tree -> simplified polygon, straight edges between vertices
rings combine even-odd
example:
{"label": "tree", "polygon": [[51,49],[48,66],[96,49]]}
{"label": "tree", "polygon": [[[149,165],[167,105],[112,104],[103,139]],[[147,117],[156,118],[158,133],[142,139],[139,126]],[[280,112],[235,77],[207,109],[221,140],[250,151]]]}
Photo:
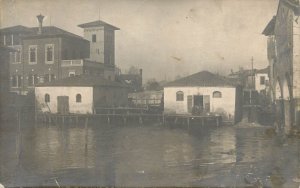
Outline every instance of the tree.
{"label": "tree", "polygon": [[162,88],[158,82],[154,79],[151,79],[147,81],[146,86],[146,90],[161,90]]}
{"label": "tree", "polygon": [[139,74],[139,69],[137,67],[133,66],[131,66],[128,70],[128,74],[133,74],[134,75]]}

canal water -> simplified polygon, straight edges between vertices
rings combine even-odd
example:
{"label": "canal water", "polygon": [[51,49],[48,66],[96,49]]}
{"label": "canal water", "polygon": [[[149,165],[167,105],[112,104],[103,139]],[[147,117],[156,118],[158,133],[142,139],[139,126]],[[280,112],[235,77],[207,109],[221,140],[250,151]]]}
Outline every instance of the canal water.
{"label": "canal water", "polygon": [[18,124],[6,125],[0,129],[0,183],[7,187],[26,186],[62,186],[66,185],[89,186],[181,186],[244,187],[259,181],[265,186],[276,187],[300,187],[295,181],[299,174],[298,170],[300,165],[298,149],[299,139],[276,135],[270,127],[255,125],[241,124],[236,126],[206,127],[194,125],[188,130],[183,126],[154,124],[141,126],[137,125],[108,125],[95,122],[87,125],[83,122],[78,125],[74,124],[63,125],[21,124],[19,128]]}

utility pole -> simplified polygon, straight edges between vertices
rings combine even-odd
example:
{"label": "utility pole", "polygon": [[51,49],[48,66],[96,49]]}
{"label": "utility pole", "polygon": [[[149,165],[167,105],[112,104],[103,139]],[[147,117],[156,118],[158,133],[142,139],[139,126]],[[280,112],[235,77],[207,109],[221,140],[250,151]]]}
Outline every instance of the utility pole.
{"label": "utility pole", "polygon": [[254,59],[252,55],[251,62],[251,80],[252,84],[251,82],[250,95],[250,106],[252,103],[252,90],[253,90],[255,86],[254,81],[254,74],[253,70],[254,72],[253,67],[253,65]]}

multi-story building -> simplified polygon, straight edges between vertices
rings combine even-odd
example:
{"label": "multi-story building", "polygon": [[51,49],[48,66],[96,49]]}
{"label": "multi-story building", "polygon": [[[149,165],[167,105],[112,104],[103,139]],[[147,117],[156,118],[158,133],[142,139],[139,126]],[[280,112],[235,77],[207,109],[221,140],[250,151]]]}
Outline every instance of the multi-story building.
{"label": "multi-story building", "polygon": [[119,30],[120,29],[116,27],[100,20],[96,21],[95,21],[78,25],[80,27],[84,29],[84,38],[89,41],[90,41],[90,55],[89,60],[95,62],[99,63],[104,64],[104,74],[105,78],[111,80],[115,80],[115,30]]}
{"label": "multi-story building", "polygon": [[300,125],[300,22],[299,18],[300,14],[300,5],[298,0],[280,0],[276,14],[267,25],[263,32],[268,38],[268,58],[270,66],[270,85],[272,92],[272,96],[273,100],[276,105],[278,121],[277,123],[283,126],[288,133],[294,125]]}
{"label": "multi-story building", "polygon": [[[101,61],[100,56],[95,56],[95,52],[96,47],[93,43],[94,40],[98,41],[93,34],[91,40],[86,33],[84,38],[54,26],[43,26],[42,24],[44,16],[38,14],[39,27],[26,27],[21,25],[0,29],[0,43],[5,46],[15,49],[15,52],[11,52],[10,57],[10,91],[22,94],[27,94],[38,83],[50,82],[54,80],[72,76],[84,74],[97,75],[102,75],[109,79],[114,79],[114,35],[105,33],[97,33],[96,37],[105,41],[104,49],[105,53],[100,53],[101,45],[99,48],[99,53],[105,61]],[[105,29],[109,26],[104,25],[105,31],[111,32],[111,29]],[[83,23],[84,27],[89,27],[84,24]]]}

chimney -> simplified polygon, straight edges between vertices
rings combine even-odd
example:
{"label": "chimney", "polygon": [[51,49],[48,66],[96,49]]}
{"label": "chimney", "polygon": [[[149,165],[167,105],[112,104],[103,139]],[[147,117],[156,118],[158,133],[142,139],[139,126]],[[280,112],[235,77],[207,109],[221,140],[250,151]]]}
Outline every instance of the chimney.
{"label": "chimney", "polygon": [[44,16],[40,14],[40,15],[37,16],[38,21],[39,23],[38,34],[42,34],[42,24]]}

